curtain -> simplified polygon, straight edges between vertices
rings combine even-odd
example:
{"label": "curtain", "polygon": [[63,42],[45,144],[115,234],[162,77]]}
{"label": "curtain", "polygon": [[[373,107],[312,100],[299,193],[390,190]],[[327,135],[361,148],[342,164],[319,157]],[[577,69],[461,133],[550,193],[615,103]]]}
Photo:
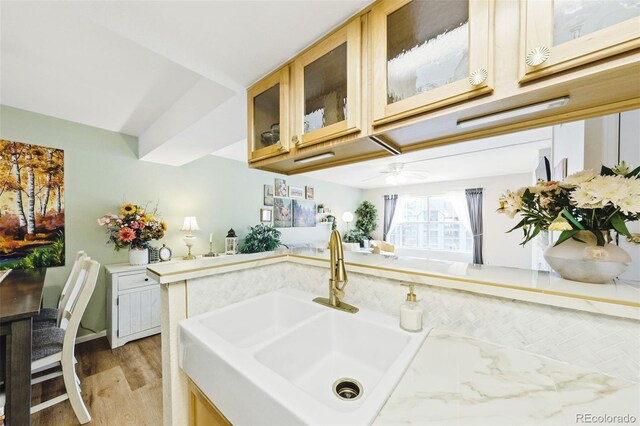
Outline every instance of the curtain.
{"label": "curtain", "polygon": [[392,195],[384,195],[384,209],[383,232],[383,240],[386,241],[389,232],[390,232],[396,210],[398,197],[397,193]]}
{"label": "curtain", "polygon": [[473,264],[483,264],[482,248],[483,242],[483,231],[482,210],[483,192],[482,188],[465,189],[468,210],[472,234],[473,234]]}
{"label": "curtain", "polygon": [[460,221],[467,231],[472,232],[469,214],[465,192],[462,189],[457,191],[452,191],[446,194],[451,201],[453,205],[456,215]]}

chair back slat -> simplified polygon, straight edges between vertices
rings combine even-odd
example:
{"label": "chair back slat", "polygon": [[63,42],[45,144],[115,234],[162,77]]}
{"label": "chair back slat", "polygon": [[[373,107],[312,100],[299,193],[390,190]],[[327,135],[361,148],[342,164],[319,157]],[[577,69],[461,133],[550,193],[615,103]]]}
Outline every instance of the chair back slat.
{"label": "chair back slat", "polygon": [[68,303],[64,310],[63,318],[67,319],[66,324],[63,345],[63,352],[65,352],[65,346],[69,347],[66,352],[70,351],[73,355],[73,348],[77,332],[83,315],[95,288],[100,267],[100,263],[90,259],[85,259],[82,263],[79,279],[73,290],[78,292],[76,297]]}
{"label": "chair back slat", "polygon": [[58,326],[63,329],[66,329],[70,318],[72,314],[78,298],[81,292],[85,281],[87,277],[88,271],[85,266],[85,261],[90,260],[90,258],[88,257],[80,262],[80,266],[77,271],[75,279],[68,294],[67,301],[66,299],[65,303],[58,313],[59,321]]}
{"label": "chair back slat", "polygon": [[57,325],[60,326],[62,318],[62,312],[72,294],[73,288],[77,281],[79,271],[81,270],[82,261],[89,258],[85,252],[81,250],[77,254],[73,265],[71,271],[63,288],[59,299],[57,308],[58,310]]}

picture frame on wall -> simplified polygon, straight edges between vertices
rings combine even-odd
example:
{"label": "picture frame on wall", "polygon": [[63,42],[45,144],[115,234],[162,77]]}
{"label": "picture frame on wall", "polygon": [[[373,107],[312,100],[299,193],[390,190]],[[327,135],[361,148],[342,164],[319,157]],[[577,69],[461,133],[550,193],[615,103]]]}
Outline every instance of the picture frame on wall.
{"label": "picture frame on wall", "polygon": [[289,198],[305,198],[305,191],[304,187],[289,186],[288,190],[288,194]]}
{"label": "picture frame on wall", "polygon": [[305,186],[305,198],[309,200],[314,200],[315,193],[314,188],[313,186]]}
{"label": "picture frame on wall", "polygon": [[277,228],[288,228],[292,227],[292,200],[287,198],[274,197],[274,214],[273,212],[274,225],[273,226]]}
{"label": "picture frame on wall", "polygon": [[265,184],[263,190],[263,204],[266,206],[273,206],[274,204],[274,186],[272,185]]}
{"label": "picture frame on wall", "polygon": [[287,197],[287,187],[286,180],[277,178],[275,178],[275,182],[274,195],[276,197]]}
{"label": "picture frame on wall", "polygon": [[[0,204],[2,212],[0,223],[0,269],[31,269],[37,267],[57,267],[65,265],[65,215],[71,211],[66,211],[65,199],[66,193],[64,173],[65,163],[64,150],[51,147],[23,142],[0,139],[0,169],[3,170],[2,185],[0,192]],[[11,191],[3,185],[11,181]],[[39,259],[35,263],[27,260],[32,257]]]}
{"label": "picture frame on wall", "polygon": [[260,222],[265,223],[271,223],[273,219],[273,210],[271,209],[267,209],[261,208],[260,211]]}
{"label": "picture frame on wall", "polygon": [[293,216],[293,227],[316,227],[316,203],[310,200],[301,200],[296,199],[292,200]]}

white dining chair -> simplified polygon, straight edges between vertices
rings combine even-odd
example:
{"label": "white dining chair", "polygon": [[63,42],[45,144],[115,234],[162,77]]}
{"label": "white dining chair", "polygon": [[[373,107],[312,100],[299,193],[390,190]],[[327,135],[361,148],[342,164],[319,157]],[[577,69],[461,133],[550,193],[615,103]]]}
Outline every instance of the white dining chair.
{"label": "white dining chair", "polygon": [[59,327],[62,316],[62,306],[65,306],[71,294],[73,286],[77,281],[77,277],[82,264],[82,261],[89,258],[85,252],[81,250],[76,254],[73,266],[60,294],[56,308],[42,308],[37,316],[33,320],[33,330],[51,327]]}
{"label": "white dining chair", "polygon": [[[75,339],[82,317],[95,288],[100,266],[98,262],[86,258],[81,264],[75,284],[67,301],[62,310],[60,327],[50,327],[33,331],[32,358],[31,369],[33,373],[60,366],[66,393],[31,407],[32,414],[46,408],[68,399],[78,420],[82,425],[92,420],[80,393],[79,381],[75,371],[74,359]],[[61,375],[59,372],[38,377],[31,382],[33,383],[42,382]]]}

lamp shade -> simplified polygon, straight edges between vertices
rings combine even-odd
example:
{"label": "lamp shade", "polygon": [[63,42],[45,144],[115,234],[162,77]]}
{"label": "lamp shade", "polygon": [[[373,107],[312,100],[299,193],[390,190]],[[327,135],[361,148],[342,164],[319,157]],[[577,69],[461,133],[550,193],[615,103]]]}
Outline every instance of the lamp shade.
{"label": "lamp shade", "polygon": [[200,229],[197,223],[196,217],[192,216],[188,217],[184,217],[184,220],[183,225],[181,229],[183,231],[189,231],[198,230]]}
{"label": "lamp shade", "polygon": [[346,211],[348,212],[344,212],[342,216],[342,220],[346,223],[348,223],[352,222],[354,217],[353,214],[353,213]]}

